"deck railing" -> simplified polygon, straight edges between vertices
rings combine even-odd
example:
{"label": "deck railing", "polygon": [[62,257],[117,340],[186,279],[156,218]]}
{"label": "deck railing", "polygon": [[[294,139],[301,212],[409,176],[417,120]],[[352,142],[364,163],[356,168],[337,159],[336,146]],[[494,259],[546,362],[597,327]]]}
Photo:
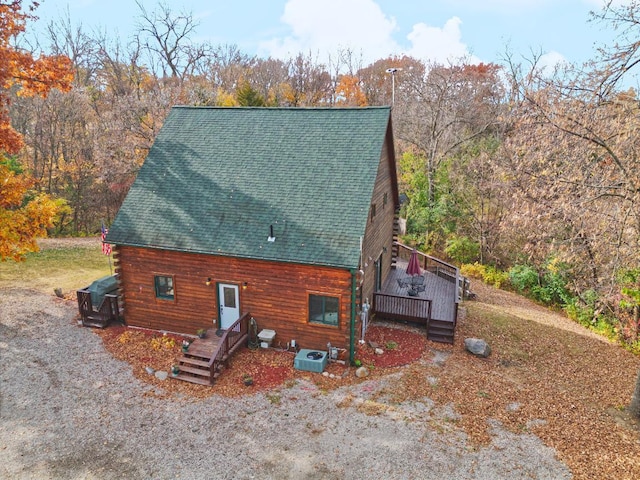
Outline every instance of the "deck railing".
{"label": "deck railing", "polygon": [[116,322],[120,320],[120,312],[117,294],[105,294],[103,300],[96,310],[94,308],[91,299],[91,293],[88,287],[84,289],[77,290],[77,298],[79,311],[83,326],[92,326],[105,327],[111,322]]}
{"label": "deck railing", "polygon": [[431,300],[387,294],[376,292],[373,297],[374,301],[373,308],[377,315],[384,317],[388,315],[396,319],[428,324],[431,317],[431,308],[432,304]]}
{"label": "deck railing", "polygon": [[216,373],[222,364],[224,364],[232,353],[241,346],[242,341],[247,338],[251,314],[248,312],[243,315],[226,330],[223,334],[216,350],[209,361],[210,383],[212,384]]}
{"label": "deck railing", "polygon": [[[437,275],[442,278],[447,280],[457,285],[459,282],[459,269],[455,266],[421,252],[417,250],[417,254],[420,261],[421,268]],[[399,242],[395,242],[398,247],[398,257],[408,261],[414,248],[403,244]],[[456,301],[460,301],[459,294]]]}

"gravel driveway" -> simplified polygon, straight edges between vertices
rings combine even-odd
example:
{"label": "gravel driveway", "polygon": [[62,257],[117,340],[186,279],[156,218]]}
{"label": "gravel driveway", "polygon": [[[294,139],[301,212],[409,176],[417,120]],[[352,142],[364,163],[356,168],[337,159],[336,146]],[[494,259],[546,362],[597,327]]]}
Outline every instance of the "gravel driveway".
{"label": "gravel driveway", "polygon": [[3,366],[0,373],[0,478],[15,479],[170,479],[390,479],[571,479],[569,469],[555,458],[555,452],[533,435],[512,435],[495,424],[493,441],[488,447],[477,449],[466,444],[464,435],[455,429],[453,408],[435,409],[429,399],[395,406],[376,416],[360,406],[384,385],[380,379],[323,393],[312,384],[301,382],[276,394],[260,393],[235,400],[216,396],[201,401],[190,398],[163,398],[161,391],[135,379],[128,364],[113,359],[103,348],[99,337],[76,323],[76,304],[23,289],[0,289],[0,356]]}

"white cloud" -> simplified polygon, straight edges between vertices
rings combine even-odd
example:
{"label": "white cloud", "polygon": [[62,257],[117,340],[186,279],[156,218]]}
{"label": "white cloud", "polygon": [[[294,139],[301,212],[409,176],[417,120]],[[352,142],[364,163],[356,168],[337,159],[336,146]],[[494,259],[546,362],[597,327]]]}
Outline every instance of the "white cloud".
{"label": "white cloud", "polygon": [[467,58],[473,63],[480,60],[470,56],[467,47],[461,40],[462,36],[460,27],[463,22],[457,17],[453,17],[445,23],[443,28],[430,26],[423,23],[419,23],[413,26],[413,31],[406,37],[411,43],[411,47],[407,53],[412,56],[421,60],[425,60],[440,63],[447,63],[447,61],[455,61],[463,58]]}
{"label": "white cloud", "polygon": [[374,0],[289,0],[285,6],[281,20],[288,34],[261,42],[258,49],[260,55],[283,59],[291,58],[301,52],[306,53],[318,54],[321,61],[326,61],[329,55],[335,55],[340,49],[349,48],[356,54],[362,54],[365,64],[391,55],[407,54],[421,60],[441,63],[454,62],[463,58],[472,63],[480,62],[479,58],[471,56],[466,44],[462,41],[461,20],[455,16],[446,21],[442,27],[432,26],[422,22],[416,23],[401,46],[394,38],[394,34],[400,35],[394,18],[384,13]]}
{"label": "white cloud", "polygon": [[555,51],[550,51],[540,56],[540,57],[537,63],[537,68],[545,72],[551,72],[558,66],[564,63],[568,63],[567,59],[561,54]]}
{"label": "white cloud", "polygon": [[291,34],[278,38],[273,38],[258,45],[260,52],[278,58],[290,58],[300,52],[318,53],[323,56],[334,54],[340,49],[349,48],[359,55],[361,51],[366,62],[389,55],[400,49],[391,36],[397,28],[395,19],[384,14],[378,5],[372,0],[288,0],[281,20],[288,28]]}

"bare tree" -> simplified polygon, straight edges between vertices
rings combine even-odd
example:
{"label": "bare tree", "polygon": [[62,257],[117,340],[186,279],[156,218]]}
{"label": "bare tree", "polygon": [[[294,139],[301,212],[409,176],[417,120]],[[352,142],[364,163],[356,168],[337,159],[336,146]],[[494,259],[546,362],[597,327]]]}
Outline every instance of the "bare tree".
{"label": "bare tree", "polygon": [[197,25],[191,13],[174,14],[167,4],[161,4],[154,12],[147,12],[143,4],[137,0],[135,1],[140,10],[140,16],[138,24],[138,39],[140,43],[148,53],[150,64],[153,70],[162,72],[163,78],[168,76],[182,80],[196,70],[199,62],[206,58],[209,52],[208,45],[193,44],[190,38],[195,32]]}
{"label": "bare tree", "polygon": [[409,76],[403,71],[402,76],[408,76],[404,80],[403,87],[396,92],[396,101],[398,138],[417,148],[425,160],[425,170],[428,180],[428,202],[434,202],[435,174],[442,161],[464,143],[483,134],[497,124],[503,94],[498,76],[499,67],[495,65],[468,65],[444,66],[435,64],[428,67],[425,75],[420,75],[418,71]]}
{"label": "bare tree", "polygon": [[49,42],[49,48],[54,55],[64,55],[71,59],[75,71],[74,80],[75,85],[84,86],[90,85],[94,77],[98,65],[96,57],[97,52],[95,42],[84,30],[81,24],[73,27],[68,11],[66,16],[55,21],[51,21],[47,27],[47,38]]}
{"label": "bare tree", "polygon": [[[603,96],[608,96],[617,88],[623,79],[628,79],[633,71],[637,70],[640,63],[640,5],[638,0],[621,3],[608,0],[600,11],[591,13],[592,21],[604,23],[608,27],[618,32],[618,37],[614,45],[599,47],[599,58],[592,65],[591,77]],[[636,80],[636,89],[639,87]]]}
{"label": "bare tree", "polygon": [[310,53],[306,55],[300,52],[296,57],[292,59],[288,62],[289,72],[288,88],[284,98],[287,105],[296,107],[301,106],[310,106],[329,105],[331,101],[331,95],[332,89],[331,76],[324,66],[316,61]]}

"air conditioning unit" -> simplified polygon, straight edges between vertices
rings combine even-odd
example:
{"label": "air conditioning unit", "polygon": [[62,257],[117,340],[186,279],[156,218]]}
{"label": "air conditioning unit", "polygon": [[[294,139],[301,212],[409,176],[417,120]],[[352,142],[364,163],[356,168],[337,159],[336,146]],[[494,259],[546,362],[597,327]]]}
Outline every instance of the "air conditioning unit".
{"label": "air conditioning unit", "polygon": [[301,349],[296,355],[294,361],[294,368],[305,371],[320,373],[322,373],[327,364],[328,358],[328,352],[306,349]]}

